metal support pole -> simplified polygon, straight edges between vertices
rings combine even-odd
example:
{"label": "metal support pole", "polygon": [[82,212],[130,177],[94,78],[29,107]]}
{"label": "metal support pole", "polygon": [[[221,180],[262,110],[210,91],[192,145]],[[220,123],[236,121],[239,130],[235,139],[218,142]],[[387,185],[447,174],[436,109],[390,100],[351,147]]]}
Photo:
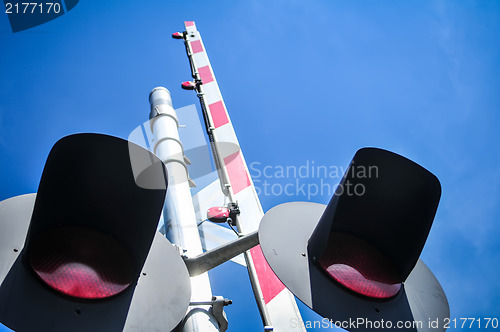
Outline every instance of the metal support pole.
{"label": "metal support pole", "polygon": [[[179,125],[176,112],[173,108],[170,93],[166,88],[158,87],[152,90],[149,98],[151,106],[150,121],[155,140],[154,150],[157,155],[164,163],[167,169],[169,177],[169,182],[164,209],[165,230],[167,238],[178,247],[182,254],[188,257],[195,257],[203,253],[189,186],[187,168],[184,157],[184,152],[179,138],[178,129]],[[219,325],[212,312],[210,304],[201,305],[191,304],[182,325],[182,332],[212,332],[219,331]],[[211,301],[212,295],[208,274],[204,273],[191,278],[192,296],[191,303],[207,303]]]}

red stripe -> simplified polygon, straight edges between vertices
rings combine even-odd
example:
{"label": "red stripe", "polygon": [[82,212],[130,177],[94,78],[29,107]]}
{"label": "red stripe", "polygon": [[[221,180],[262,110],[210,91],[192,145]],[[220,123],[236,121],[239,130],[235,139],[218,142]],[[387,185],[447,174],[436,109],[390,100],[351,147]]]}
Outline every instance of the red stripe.
{"label": "red stripe", "polygon": [[186,27],[190,26],[194,26],[194,21],[186,21],[184,22]]}
{"label": "red stripe", "polygon": [[251,256],[254,263],[257,275],[264,299],[266,305],[273,299],[281,292],[285,289],[285,287],[282,282],[278,279],[267,262],[262,252],[260,245],[250,249]]}
{"label": "red stripe", "polygon": [[234,194],[236,194],[251,185],[249,177],[247,172],[245,169],[242,157],[240,151],[237,152],[229,156],[224,158],[224,163],[226,167],[229,177],[230,184]]}
{"label": "red stripe", "polygon": [[213,81],[214,80],[211,72],[209,66],[199,67],[198,71],[202,80],[202,83],[205,84]]}
{"label": "red stripe", "polygon": [[228,123],[229,121],[223,104],[222,101],[219,101],[209,105],[209,107],[212,118],[215,128],[217,128],[223,125]]}
{"label": "red stripe", "polygon": [[204,51],[200,40],[196,40],[196,41],[191,42],[191,47],[194,54],[197,53],[202,52]]}

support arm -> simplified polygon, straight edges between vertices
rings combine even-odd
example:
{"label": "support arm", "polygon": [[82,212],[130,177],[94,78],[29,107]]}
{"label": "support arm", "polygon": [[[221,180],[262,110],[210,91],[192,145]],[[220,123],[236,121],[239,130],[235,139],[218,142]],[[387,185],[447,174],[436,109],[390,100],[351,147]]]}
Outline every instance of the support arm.
{"label": "support arm", "polygon": [[191,258],[185,257],[184,261],[189,271],[190,276],[193,277],[208,271],[213,268],[248,250],[259,244],[258,231],[255,231],[230,242],[210,251],[208,251],[200,255]]}

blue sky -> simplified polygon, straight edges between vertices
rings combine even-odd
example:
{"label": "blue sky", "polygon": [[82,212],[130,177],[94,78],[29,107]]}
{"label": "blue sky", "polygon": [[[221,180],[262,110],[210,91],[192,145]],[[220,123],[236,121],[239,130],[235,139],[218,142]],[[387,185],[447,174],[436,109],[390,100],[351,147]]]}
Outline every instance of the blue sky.
{"label": "blue sky", "polygon": [[[99,132],[126,138],[149,114],[148,93],[156,86],[164,86],[171,90],[175,108],[197,103],[195,94],[180,89],[180,83],[191,78],[182,42],[170,39],[171,32],[183,31],[183,20],[194,20],[201,33],[247,162],[261,169],[265,166],[301,166],[308,162],[317,165],[345,167],[359,148],[369,146],[384,148],[406,156],[432,171],[441,181],[443,192],[437,215],[422,256],[440,281],[448,297],[452,317],[500,317],[500,286],[498,282],[500,259],[499,187],[500,179],[500,2],[496,1],[284,1],[150,1],[146,2],[82,0],[73,10],[55,20],[25,31],[12,34],[6,14],[0,14],[0,200],[36,191],[46,157],[52,145],[61,137],[78,132]],[[235,303],[226,309],[232,331],[262,331],[259,315],[251,297],[246,272],[234,266],[223,266],[212,272],[214,294],[232,298]],[[271,195],[260,195],[264,211],[285,201],[300,200],[328,203],[329,195]],[[293,179],[265,178],[272,184],[285,184]],[[303,307],[305,319],[313,319],[311,313]],[[312,184],[321,180],[310,178]]]}

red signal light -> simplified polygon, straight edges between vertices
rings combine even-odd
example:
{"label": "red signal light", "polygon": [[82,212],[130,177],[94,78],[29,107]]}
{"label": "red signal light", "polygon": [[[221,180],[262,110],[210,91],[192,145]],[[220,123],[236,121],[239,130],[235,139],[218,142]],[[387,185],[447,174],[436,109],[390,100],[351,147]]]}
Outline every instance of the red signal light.
{"label": "red signal light", "polygon": [[331,238],[325,251],[319,260],[319,264],[328,274],[332,278],[343,286],[358,294],[372,298],[379,299],[388,299],[396,295],[401,288],[401,279],[392,263],[381,253],[371,245],[357,238],[341,233],[333,233]]}
{"label": "red signal light", "polygon": [[104,299],[121,293],[133,283],[135,274],[132,257],[122,245],[112,238],[100,232],[80,227],[62,227],[43,234],[36,239],[30,248],[28,255],[29,264],[40,280],[53,289],[59,292],[72,297],[85,300]]}
{"label": "red signal light", "polygon": [[181,84],[182,89],[189,90],[194,90],[196,87],[196,83],[192,81],[186,81]]}
{"label": "red signal light", "polygon": [[207,214],[207,219],[212,222],[217,223],[225,223],[229,217],[230,215],[230,211],[228,208],[224,207],[212,207],[208,209]]}
{"label": "red signal light", "polygon": [[180,32],[176,32],[172,34],[172,38],[177,39],[183,39],[183,34]]}

